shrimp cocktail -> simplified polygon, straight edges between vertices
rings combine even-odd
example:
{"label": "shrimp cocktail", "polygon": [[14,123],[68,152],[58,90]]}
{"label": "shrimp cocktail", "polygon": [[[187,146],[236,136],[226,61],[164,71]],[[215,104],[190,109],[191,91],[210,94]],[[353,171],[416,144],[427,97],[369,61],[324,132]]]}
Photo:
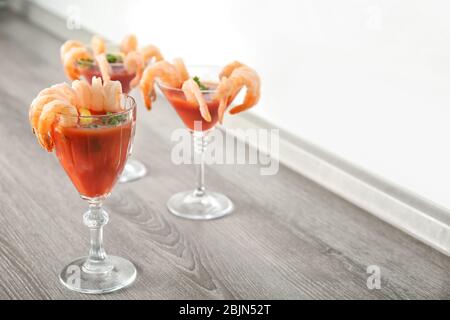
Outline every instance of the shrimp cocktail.
{"label": "shrimp cocktail", "polygon": [[85,293],[102,293],[114,291],[131,284],[136,276],[136,270],[132,263],[123,258],[106,255],[103,245],[103,227],[108,221],[108,215],[101,204],[109,195],[123,170],[132,145],[134,135],[136,114],[136,105],[133,98],[122,93],[121,83],[117,81],[105,81],[93,76],[92,85],[83,80],[76,80],[70,85],[64,83],[55,85],[41,91],[30,106],[29,118],[33,131],[42,147],[49,152],[55,151],[60,163],[83,199],[89,203],[89,209],[83,216],[84,224],[90,228],[91,244],[88,256],[76,260],[67,265],[60,274],[60,279],[63,284],[72,290]]}
{"label": "shrimp cocktail", "polygon": [[229,198],[222,194],[214,192],[206,191],[204,181],[204,153],[209,141],[208,135],[223,118],[227,109],[244,86],[246,91],[243,103],[231,108],[230,113],[235,114],[246,110],[258,103],[260,95],[260,79],[257,73],[251,68],[239,62],[233,62],[222,69],[208,66],[187,68],[181,59],[175,59],[173,64],[163,60],[149,66],[144,71],[139,85],[147,108],[151,108],[152,102],[155,98],[154,87],[155,82],[192,134],[194,142],[194,149],[198,157],[198,182],[195,190],[177,193],[169,199],[167,205],[170,212],[178,216],[191,219],[211,219],[221,217],[232,212],[233,204]]}
{"label": "shrimp cocktail", "polygon": [[[163,57],[159,49],[153,45],[148,45],[139,49],[137,39],[134,35],[129,35],[124,38],[117,50],[109,49],[102,38],[98,36],[92,36],[90,47],[86,46],[81,42],[76,40],[68,40],[61,46],[60,53],[65,73],[70,80],[77,80],[81,78],[86,79],[90,84],[95,77],[100,78],[104,81],[115,80],[121,82],[123,93],[128,93],[139,84],[145,66],[153,61],[161,61]],[[127,163],[123,173],[120,178],[121,183],[136,180],[142,178],[146,173],[146,167],[139,161],[130,159]]]}

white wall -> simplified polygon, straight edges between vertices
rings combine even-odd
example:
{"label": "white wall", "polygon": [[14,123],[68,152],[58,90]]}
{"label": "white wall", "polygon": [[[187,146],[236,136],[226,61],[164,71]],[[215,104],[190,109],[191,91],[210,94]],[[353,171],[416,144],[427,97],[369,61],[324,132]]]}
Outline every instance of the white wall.
{"label": "white wall", "polygon": [[127,33],[136,33],[142,44],[156,43],[168,58],[182,56],[188,64],[204,63],[223,64],[238,58],[260,72],[263,82],[263,96],[261,102],[253,111],[276,125],[337,154],[354,163],[413,191],[443,206],[450,207],[447,185],[450,175],[447,165],[450,161],[450,152],[446,150],[450,127],[447,123],[450,118],[450,1],[377,0],[291,0],[141,1],[35,0],[40,5],[60,15],[67,16],[68,6],[74,5],[81,9],[81,25],[118,42]]}

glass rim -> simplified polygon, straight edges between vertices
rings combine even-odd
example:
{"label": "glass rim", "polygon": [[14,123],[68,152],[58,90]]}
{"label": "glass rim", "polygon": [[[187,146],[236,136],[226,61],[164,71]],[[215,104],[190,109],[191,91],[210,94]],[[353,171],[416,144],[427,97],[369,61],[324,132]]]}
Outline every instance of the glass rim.
{"label": "glass rim", "polygon": [[[155,80],[155,81],[157,85],[161,88],[171,90],[169,91],[182,92],[184,91],[180,88],[176,88],[165,84],[158,79]],[[216,65],[199,65],[195,64],[197,65],[189,65],[185,67],[188,69],[188,72],[190,68],[203,68],[207,69],[207,68],[220,70],[221,68],[220,66]],[[215,89],[209,89],[205,90],[199,89],[203,93],[213,93],[217,92],[217,88]],[[218,83],[219,83],[220,79],[217,79]],[[217,77],[219,77],[219,74],[217,74]]]}
{"label": "glass rim", "polygon": [[[78,61],[80,60],[75,61],[75,65],[76,67],[81,69],[84,68],[89,68],[94,67],[99,68],[99,64],[98,66],[97,62],[94,57],[92,64],[87,66],[83,66],[79,65]],[[112,67],[124,67],[124,62],[119,62],[109,63],[108,61],[108,64]]]}
{"label": "glass rim", "polygon": [[[106,41],[105,42],[105,54],[109,54],[108,53],[112,54],[120,52],[120,45],[112,42]],[[92,66],[97,66],[98,68],[97,62],[95,59],[95,55],[93,54],[92,45],[90,44],[84,44],[85,48],[92,54],[93,58],[93,62]],[[124,65],[124,61],[120,62],[109,63],[109,65],[113,67],[116,66],[122,66]],[[107,50],[112,46],[115,49],[113,50],[118,49],[115,51]],[[79,61],[75,61],[75,64],[78,66],[76,67],[81,67],[76,63]]]}
{"label": "glass rim", "polygon": [[[127,101],[131,101],[130,105],[127,109],[109,114],[103,114],[97,115],[93,114],[89,115],[82,115],[78,114],[77,116],[73,115],[69,115],[59,112],[55,113],[60,116],[68,118],[69,117],[80,119],[100,119],[109,118],[114,116],[123,115],[129,114],[129,113],[134,111],[137,107],[135,99],[130,95],[122,92],[121,97],[124,97]],[[78,112],[78,107],[77,110]]]}

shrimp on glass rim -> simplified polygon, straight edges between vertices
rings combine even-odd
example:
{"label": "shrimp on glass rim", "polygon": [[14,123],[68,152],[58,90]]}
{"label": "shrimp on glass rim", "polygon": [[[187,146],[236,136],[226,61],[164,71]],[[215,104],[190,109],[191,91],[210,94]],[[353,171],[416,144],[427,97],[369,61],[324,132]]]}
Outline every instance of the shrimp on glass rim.
{"label": "shrimp on glass rim", "polygon": [[65,54],[71,49],[76,47],[81,48],[79,47],[84,47],[83,43],[79,41],[75,40],[68,40],[62,45],[60,49],[60,54],[61,60],[63,63]]}
{"label": "shrimp on glass rim", "polygon": [[127,72],[131,74],[135,72],[135,76],[130,82],[130,87],[134,87],[138,85],[140,80],[142,76],[144,65],[144,60],[143,56],[139,52],[133,51],[127,54],[124,60],[124,66]]}
{"label": "shrimp on glass rim", "polygon": [[233,90],[232,95],[236,95],[244,86],[246,89],[246,94],[243,103],[234,107],[230,110],[230,114],[236,114],[246,110],[252,107],[257,104],[260,98],[260,90],[261,84],[260,79],[256,71],[251,68],[247,66],[244,66],[237,68],[233,71],[228,79],[232,82]]}
{"label": "shrimp on glass rim", "polygon": [[77,66],[77,62],[81,60],[92,60],[92,54],[84,47],[73,47],[64,55],[64,59],[63,64],[65,73],[70,80],[75,80],[80,78],[80,72]]}
{"label": "shrimp on glass rim", "polygon": [[190,77],[189,72],[188,72],[183,60],[180,58],[176,58],[173,60],[173,64],[177,70],[179,74],[181,79],[183,82],[188,80]]}
{"label": "shrimp on glass rim", "polygon": [[154,91],[154,84],[156,79],[158,79],[164,84],[173,87],[178,88],[182,85],[182,81],[180,76],[176,68],[171,64],[165,60],[161,60],[151,65],[147,66],[143,73],[142,78],[139,85],[145,104],[148,110],[150,110],[152,105],[152,100],[156,99],[155,98]]}
{"label": "shrimp on glass rim", "polygon": [[234,70],[245,65],[238,61],[234,61],[229,64],[225,66],[219,74],[219,78],[221,79],[224,77],[229,77]]}
{"label": "shrimp on glass rim", "polygon": [[78,111],[76,107],[66,101],[57,99],[52,101],[45,104],[43,108],[39,118],[38,131],[38,139],[42,146],[48,151],[52,151],[54,146],[53,140],[51,137],[51,128],[58,114],[64,115],[68,117],[62,117],[59,125],[68,127],[76,125],[78,121]]}
{"label": "shrimp on glass rim", "polygon": [[190,78],[184,82],[182,86],[182,90],[186,97],[187,101],[194,104],[198,104],[200,112],[202,118],[208,122],[211,122],[211,115],[209,111],[208,106],[204,97],[197,82]]}
{"label": "shrimp on glass rim", "polygon": [[138,43],[137,38],[134,34],[130,34],[130,35],[125,36],[120,45],[120,49],[123,53],[127,54],[133,51],[136,51],[138,46]]}
{"label": "shrimp on glass rim", "polygon": [[106,47],[105,42],[100,36],[96,35],[93,35],[91,39],[91,44],[92,50],[94,55],[98,55],[106,52]]}
{"label": "shrimp on glass rim", "polygon": [[70,80],[80,79],[82,75],[90,81],[93,75],[98,75],[98,69],[104,81],[108,81],[112,77],[123,82],[124,89],[128,91],[138,85],[143,74],[143,70],[147,64],[162,61],[163,57],[158,47],[151,44],[138,49],[138,40],[135,35],[131,34],[126,36],[120,44],[118,52],[108,52],[104,39],[95,34],[91,39],[89,48],[79,41],[75,40],[68,40],[61,46],[60,53],[64,68],[66,74]]}
{"label": "shrimp on glass rim", "polygon": [[106,82],[110,80],[110,74],[112,73],[112,69],[108,61],[105,53],[102,53],[95,56],[95,59],[97,63],[101,73],[102,79]]}
{"label": "shrimp on glass rim", "polygon": [[158,47],[154,45],[150,44],[138,50],[138,51],[142,56],[143,59],[145,63],[147,63],[151,61],[153,58],[155,63],[164,59]]}
{"label": "shrimp on glass rim", "polygon": [[216,89],[215,97],[219,102],[218,113],[219,121],[222,125],[224,114],[228,105],[228,102],[233,91],[233,83],[227,77],[223,76]]}
{"label": "shrimp on glass rim", "polygon": [[261,82],[259,76],[255,70],[237,61],[234,61],[223,68],[219,75],[221,79],[216,95],[216,99],[220,100],[219,113],[219,118],[222,123],[224,113],[229,100],[234,98],[242,88],[246,87],[246,94],[243,103],[234,107],[230,110],[230,114],[237,114],[250,108],[257,104],[260,98],[260,94]]}
{"label": "shrimp on glass rim", "polygon": [[[59,126],[66,127],[75,126],[78,122],[78,116],[83,113],[89,112],[89,109],[96,112],[105,113],[110,112],[114,113],[119,112],[123,109],[120,97],[122,93],[122,88],[119,81],[108,81],[102,82],[101,78],[94,77],[92,85],[80,80],[75,80],[71,86],[65,83],[54,85],[39,92],[36,98],[32,101],[29,111],[29,119],[32,130],[42,147],[51,152],[54,147],[51,131],[54,123],[57,121]],[[58,115],[64,115],[64,117],[58,117]]]}
{"label": "shrimp on glass rim", "polygon": [[[191,78],[182,59],[176,58],[172,64],[164,60],[156,63],[147,67],[141,80],[140,87],[147,108],[150,109],[154,93],[154,81],[158,77],[161,83],[170,87],[182,90],[188,102],[198,105],[202,118],[208,122],[211,122],[212,118],[204,96],[205,92],[204,87],[209,88],[201,84],[198,77]],[[256,71],[240,62],[234,61],[223,68],[219,74],[220,83],[208,82],[203,83],[210,83],[212,89],[206,90],[214,95],[214,100],[219,102],[217,112],[220,123],[222,123],[224,114],[228,106],[231,102],[243,88],[246,88],[246,93],[243,102],[230,110],[230,114],[235,114],[246,110],[258,103],[260,96],[260,79]]]}

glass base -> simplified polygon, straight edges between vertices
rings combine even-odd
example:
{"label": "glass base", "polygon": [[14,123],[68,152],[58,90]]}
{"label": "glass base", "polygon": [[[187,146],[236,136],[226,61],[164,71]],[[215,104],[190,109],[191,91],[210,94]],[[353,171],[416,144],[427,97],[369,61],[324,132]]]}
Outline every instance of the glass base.
{"label": "glass base", "polygon": [[94,294],[98,294],[112,292],[128,286],[134,282],[137,273],[136,269],[132,263],[124,258],[113,256],[108,256],[109,262],[113,265],[113,269],[104,273],[91,273],[85,272],[83,266],[87,259],[87,257],[80,258],[72,262],[61,271],[59,278],[62,284],[71,290],[83,293]]}
{"label": "glass base", "polygon": [[234,206],[231,200],[223,194],[211,192],[206,192],[202,195],[196,195],[195,191],[184,191],[186,192],[181,192],[174,195],[170,198],[167,204],[168,210],[175,215],[184,218],[196,220],[207,220],[219,218],[229,214],[233,211]]}
{"label": "glass base", "polygon": [[146,175],[147,171],[147,170],[144,164],[137,160],[133,159],[128,159],[128,160],[120,177],[119,178],[119,182],[123,183],[128,182],[134,181],[142,178]]}

